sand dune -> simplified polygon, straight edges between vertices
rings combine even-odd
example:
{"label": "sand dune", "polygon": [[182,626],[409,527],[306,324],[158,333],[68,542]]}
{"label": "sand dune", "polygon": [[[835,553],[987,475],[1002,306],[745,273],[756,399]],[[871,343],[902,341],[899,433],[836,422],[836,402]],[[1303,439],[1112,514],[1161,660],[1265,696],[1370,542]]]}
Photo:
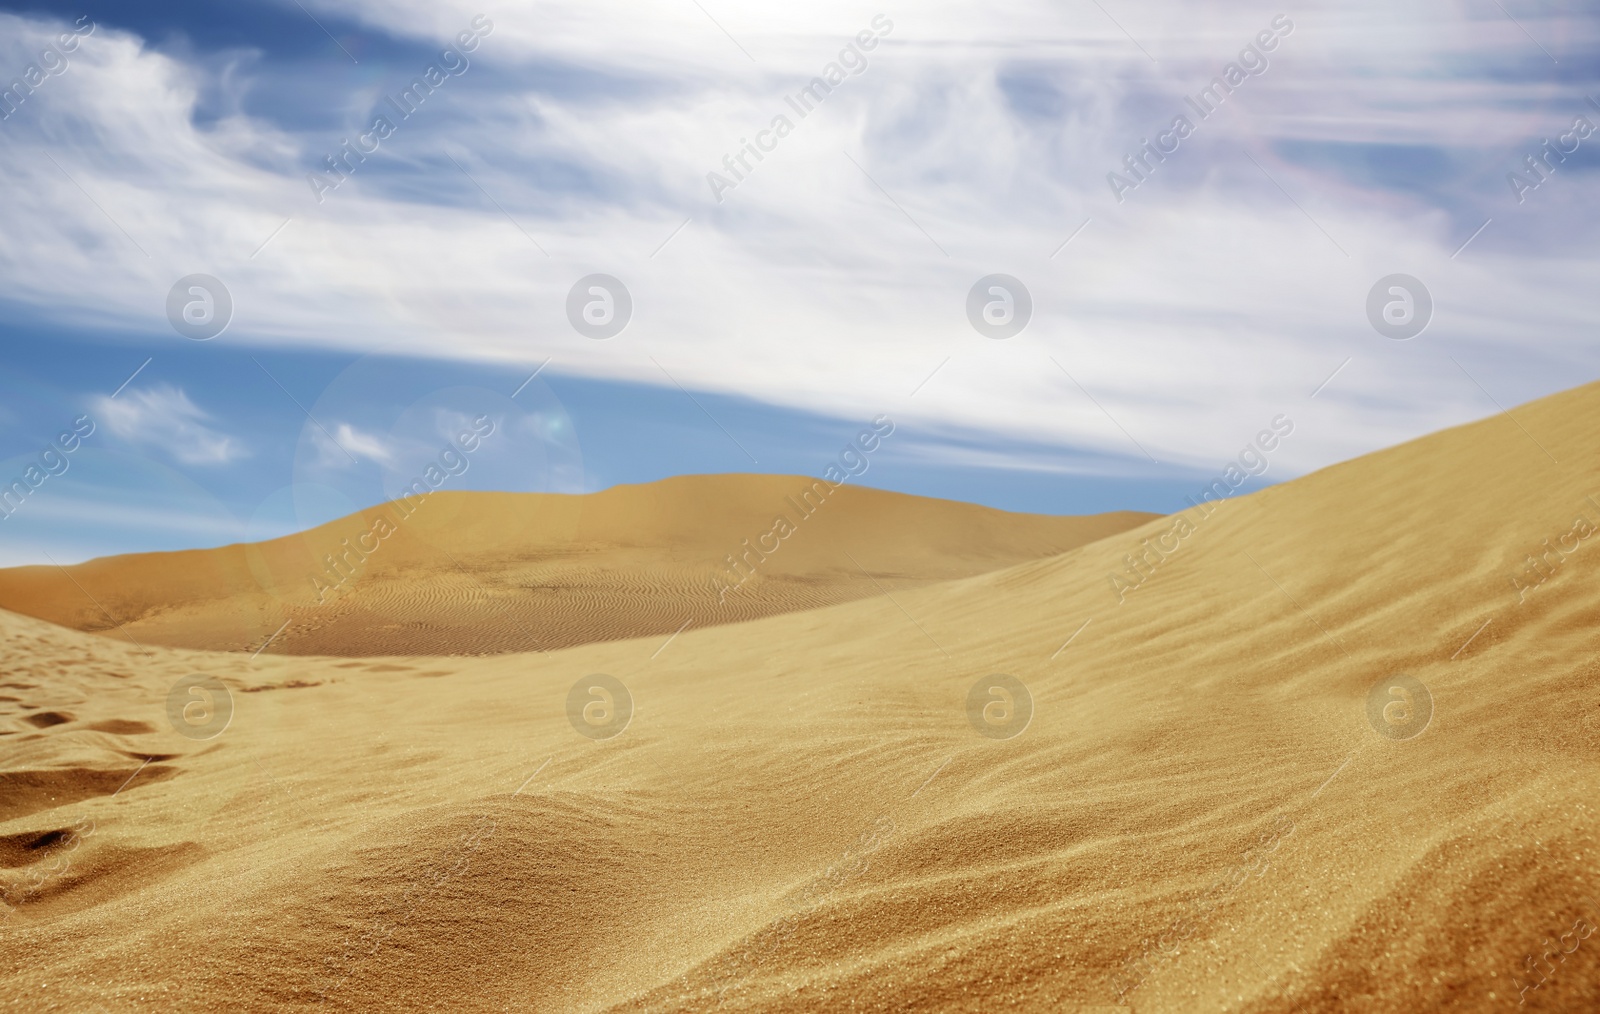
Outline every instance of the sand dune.
{"label": "sand dune", "polygon": [[39,566],[0,570],[0,608],[150,645],[253,652],[271,638],[268,652],[349,656],[481,654],[550,649],[752,619],[995,570],[1068,550],[1146,521],[1153,515],[1126,511],[1081,518],[1015,514],[971,505],[788,476],[685,476],[579,496],[439,491],[416,501],[384,504],[298,535],[259,544],[106,558],[63,569]]}
{"label": "sand dune", "polygon": [[[13,995],[35,1010],[904,1011],[1090,1010],[1281,1012],[1600,1009],[1600,871],[1597,763],[1600,759],[1600,554],[1575,518],[1600,525],[1600,385],[1592,385],[1229,502],[1212,514],[1167,518],[1008,568],[919,585],[946,561],[894,563],[918,580],[860,600],[659,636],[492,657],[348,659],[202,652],[122,642],[2,613],[0,872],[11,905],[0,962]],[[200,671],[232,688],[233,721],[215,740],[189,740],[168,721],[168,688]],[[623,681],[636,706],[621,734],[592,740],[568,716],[569,690],[596,672]],[[1011,675],[1032,695],[1031,719],[1014,737],[1003,700],[986,690]],[[1415,736],[1425,698],[1387,693],[1400,675],[1426,686],[1432,713]],[[1126,563],[1146,542],[1167,547],[1134,575]]]}

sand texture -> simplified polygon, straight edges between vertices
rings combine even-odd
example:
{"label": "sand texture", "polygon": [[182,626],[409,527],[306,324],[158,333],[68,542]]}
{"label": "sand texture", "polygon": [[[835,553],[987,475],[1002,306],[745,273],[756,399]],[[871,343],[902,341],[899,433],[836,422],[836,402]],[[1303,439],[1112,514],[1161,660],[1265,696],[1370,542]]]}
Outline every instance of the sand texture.
{"label": "sand texture", "polygon": [[[0,607],[78,629],[116,634],[144,645],[254,651],[272,637],[268,652],[349,656],[488,654],[553,649],[725,623],[827,605],[1002,568],[1066,551],[1153,518],[1139,511],[1075,517],[1015,514],[966,504],[843,485],[833,490],[798,476],[687,476],[581,496],[438,491],[414,502],[385,504],[295,536],[217,549],[110,557],[66,568],[40,566],[0,570]],[[773,533],[779,517],[790,526],[789,534]]]}
{"label": "sand texture", "polygon": [[[334,618],[284,653],[235,651],[297,609],[292,543],[194,556],[195,565],[121,559],[73,569],[107,607],[140,618],[103,636],[0,613],[0,878],[12,910],[0,927],[0,969],[12,1007],[30,1011],[1093,1011],[1294,1012],[1600,1009],[1600,854],[1600,544],[1572,534],[1577,517],[1600,526],[1600,386],[1591,385],[1225,503],[1139,524],[1021,518],[860,492],[786,541],[765,581],[782,587],[737,622],[678,624],[699,607],[691,591],[739,541],[766,529],[774,480],[725,476],[726,513],[671,483],[622,491],[591,511],[551,499],[548,519],[509,533],[493,497],[461,497],[453,522],[385,547],[349,595],[376,619]],[[472,594],[510,604],[531,585],[574,617],[548,650],[468,656],[522,645]],[[179,735],[167,707],[175,680],[204,673],[230,688],[232,723],[209,741]],[[568,714],[568,692],[595,673],[615,677],[632,696],[632,720],[612,738],[591,739]],[[1399,739],[1426,704],[1382,685],[1404,675],[1427,689],[1432,710],[1420,734]],[[61,591],[35,613],[93,628],[90,612]],[[1003,673],[1027,688],[1032,717],[1007,739],[1024,701],[990,693]],[[1167,550],[1134,581],[1125,558],[1165,539]],[[850,575],[846,550],[875,576]],[[379,621],[418,629],[390,639]],[[440,543],[458,568],[427,555]]]}

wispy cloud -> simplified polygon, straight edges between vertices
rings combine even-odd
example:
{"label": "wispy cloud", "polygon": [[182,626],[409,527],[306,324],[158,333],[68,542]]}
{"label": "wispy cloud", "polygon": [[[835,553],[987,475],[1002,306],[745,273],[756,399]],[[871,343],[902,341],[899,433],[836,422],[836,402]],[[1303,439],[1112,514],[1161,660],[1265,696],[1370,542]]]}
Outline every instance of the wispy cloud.
{"label": "wispy cloud", "polygon": [[310,431],[319,456],[319,464],[326,467],[349,467],[355,463],[352,459],[365,459],[385,467],[391,466],[395,460],[396,452],[391,443],[378,435],[362,430],[346,422],[339,422],[333,427],[332,440],[315,427]]}
{"label": "wispy cloud", "polygon": [[92,415],[103,423],[111,434],[131,444],[160,451],[182,464],[205,466],[227,465],[249,456],[247,450],[237,439],[214,428],[214,417],[194,404],[184,390],[170,385],[130,389],[115,398],[100,396],[92,402]]}
{"label": "wispy cloud", "polygon": [[[224,278],[241,309],[231,340],[519,363],[559,346],[565,372],[662,385],[652,355],[686,386],[854,419],[888,409],[907,423],[1120,455],[1127,442],[1107,413],[1162,461],[1214,461],[1352,355],[1356,360],[1319,399],[1287,466],[1305,470],[1493,410],[1437,350],[1443,336],[1507,386],[1502,401],[1532,397],[1600,372],[1589,297],[1600,182],[1575,159],[1520,205],[1504,180],[1542,140],[1569,129],[1598,82],[1562,71],[1493,4],[1450,2],[1421,19],[1384,0],[1309,3],[1269,63],[1121,204],[1105,178],[1159,131],[1271,20],[1221,3],[1164,1],[1108,19],[1096,5],[930,3],[899,17],[860,73],[808,117],[719,204],[706,181],[867,23],[856,5],[828,1],[794,11],[729,2],[717,18],[754,62],[690,4],[648,6],[604,0],[543,5],[537,17],[503,9],[462,75],[401,124],[319,205],[305,175],[363,130],[426,61],[389,68],[393,78],[330,89],[339,124],[292,107],[309,70],[264,58],[217,69],[206,59],[105,27],[7,124],[0,172],[19,195],[0,229],[0,295],[62,320],[140,330],[180,263]],[[432,0],[308,0],[308,8],[434,49],[474,19],[475,7]],[[1401,270],[1431,287],[1440,322],[1416,343],[1389,343],[1366,324],[1362,300],[1375,279]],[[563,316],[567,288],[591,270],[618,275],[634,290],[635,323],[609,343],[577,340]],[[961,314],[967,287],[997,270],[1021,277],[1034,291],[1034,321],[1004,343],[977,337]],[[1600,38],[1591,13],[1518,12],[1518,22],[1567,66]],[[23,65],[62,24],[0,14],[0,74]],[[1088,403],[1048,362],[1059,357],[1106,411]],[[905,395],[950,355],[953,363],[911,403]],[[1457,259],[1451,254],[1491,216],[1494,223]],[[345,447],[350,455],[380,462],[378,448]]]}

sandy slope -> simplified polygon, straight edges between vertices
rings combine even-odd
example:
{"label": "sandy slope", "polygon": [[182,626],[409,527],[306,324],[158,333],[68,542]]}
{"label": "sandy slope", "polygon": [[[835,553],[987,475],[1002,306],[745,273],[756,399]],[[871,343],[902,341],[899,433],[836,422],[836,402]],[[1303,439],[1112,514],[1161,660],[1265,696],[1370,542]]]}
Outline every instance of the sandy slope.
{"label": "sandy slope", "polygon": [[[1515,1008],[1525,957],[1555,947],[1523,1010],[1600,1008],[1600,939],[1569,935],[1575,919],[1599,920],[1600,663],[1600,549],[1586,540],[1518,603],[1524,557],[1586,516],[1599,525],[1600,393],[1594,385],[1273,488],[1206,517],[1121,603],[1109,579],[1141,541],[1171,529],[1172,519],[1008,570],[792,614],[660,637],[488,658],[349,660],[150,650],[3,615],[5,721],[0,868],[10,884],[65,858],[72,864],[15,906],[0,954],[9,994],[31,1010],[410,1010],[537,1011],[1076,1010],[1116,1003],[1151,1011],[1503,1010]],[[218,739],[198,744],[171,732],[162,709],[173,679],[200,668],[233,687],[234,722]],[[598,743],[577,734],[564,713],[569,687],[592,672],[621,678],[638,705],[623,733]],[[980,736],[967,719],[968,688],[998,672],[1020,678],[1035,699],[1031,724],[1010,740]],[[1400,673],[1424,682],[1435,701],[1429,726],[1409,741],[1380,737],[1366,714],[1369,688]]]}
{"label": "sandy slope", "polygon": [[[1154,515],[1126,511],[1081,518],[1016,514],[971,505],[788,476],[722,475],[681,477],[580,496],[439,491],[413,504],[386,504],[292,537],[218,549],[105,558],[69,568],[29,567],[0,570],[0,607],[83,630],[112,633],[146,645],[253,651],[272,637],[268,652],[304,655],[480,654],[562,648],[589,642],[658,634],[821,606],[1002,568],[1067,550],[1140,524]],[[735,571],[726,558],[747,555],[753,565]],[[773,533],[780,516],[791,528]]]}

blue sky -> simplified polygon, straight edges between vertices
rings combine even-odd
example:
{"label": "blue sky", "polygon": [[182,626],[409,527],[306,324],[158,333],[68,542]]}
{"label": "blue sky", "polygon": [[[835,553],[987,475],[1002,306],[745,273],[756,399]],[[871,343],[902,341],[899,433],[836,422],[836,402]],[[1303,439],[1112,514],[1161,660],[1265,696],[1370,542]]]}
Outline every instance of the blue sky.
{"label": "blue sky", "polygon": [[[871,417],[849,421],[722,394],[564,376],[547,367],[229,348],[215,343],[112,343],[34,325],[9,325],[0,334],[7,348],[0,475],[10,483],[76,420],[88,415],[95,428],[67,458],[70,463],[2,522],[11,563],[78,559],[131,550],[185,548],[270,537],[314,525],[388,498],[439,456],[461,427],[450,422],[490,416],[497,428],[448,488],[573,493],[682,474],[751,471],[820,475]],[[1085,513],[1139,506],[1165,510],[1199,489],[1201,475],[1079,449],[1018,444],[1012,449],[1052,460],[1051,472],[949,461],[956,433],[932,440],[897,425],[856,483],[1043,513]],[[981,456],[993,450],[980,440],[966,450]]]}
{"label": "blue sky", "polygon": [[[75,22],[83,33],[65,61],[0,123],[0,168],[8,182],[0,245],[0,478],[18,476],[73,419],[88,413],[98,428],[0,529],[0,565],[224,543],[286,532],[380,500],[464,418],[489,413],[498,427],[455,487],[575,492],[699,471],[820,472],[864,421],[888,413],[898,427],[859,482],[1029,511],[1175,510],[1279,414],[1297,424],[1252,489],[1595,378],[1596,131],[1519,196],[1506,177],[1582,117],[1600,129],[1595,13],[1576,4],[1450,3],[1415,12],[1373,2],[1281,10],[1248,4],[928,4],[901,11],[850,4],[461,4],[415,0],[226,4],[0,4],[0,84],[15,79]],[[236,306],[227,330],[207,342],[181,338],[164,314],[169,288],[193,272],[221,278]],[[1366,320],[1367,290],[1394,272],[1423,279],[1436,307],[1427,330],[1406,342],[1383,337]],[[633,295],[634,317],[615,338],[586,339],[566,319],[567,290],[592,272],[620,277]],[[985,338],[966,320],[967,289],[999,272],[1028,286],[1034,317],[1015,338]],[[1107,176],[1183,114],[1192,133],[1119,199]],[[334,190],[307,179],[381,115],[393,128]],[[793,128],[719,196],[710,177],[780,115]],[[1186,103],[1233,62],[1262,64],[1206,119]],[[836,60],[853,70],[804,118],[786,101]],[[451,72],[409,117],[391,103],[433,64]]]}

